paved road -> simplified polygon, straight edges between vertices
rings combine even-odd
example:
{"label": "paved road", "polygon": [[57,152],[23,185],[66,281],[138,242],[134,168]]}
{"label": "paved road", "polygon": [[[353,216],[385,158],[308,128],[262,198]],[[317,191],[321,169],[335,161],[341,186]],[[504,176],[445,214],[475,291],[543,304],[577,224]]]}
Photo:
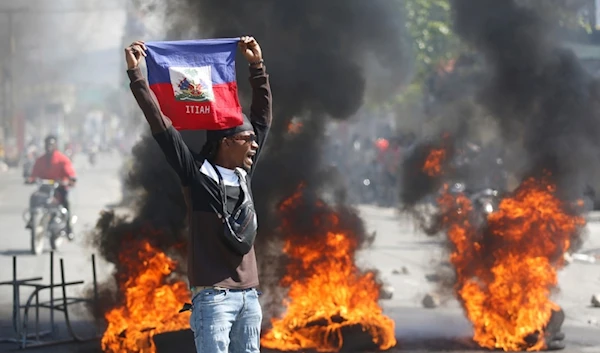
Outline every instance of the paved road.
{"label": "paved road", "polygon": [[[371,249],[364,251],[359,258],[359,264],[379,269],[385,281],[395,288],[394,299],[381,302],[385,310],[395,321],[400,347],[394,351],[411,352],[424,343],[430,346],[429,350],[417,350],[458,352],[463,351],[454,347],[455,337],[466,338],[470,337],[470,326],[455,301],[451,301],[444,306],[434,309],[423,309],[420,303],[422,298],[433,286],[424,279],[431,268],[431,261],[440,258],[440,247],[436,242],[416,232],[411,221],[389,209],[370,207],[360,207],[361,213],[371,231],[376,231],[378,236]],[[560,273],[561,292],[557,294],[556,299],[566,312],[567,318],[564,326],[569,346],[568,352],[600,352],[600,326],[595,322],[600,322],[600,310],[588,307],[592,293],[600,292],[599,265],[574,262]],[[20,217],[31,188],[22,185],[17,173],[0,174],[0,281],[11,279],[11,254],[19,254],[19,276],[46,276],[48,255],[37,257],[28,255],[28,239]],[[104,157],[94,169],[85,169],[80,165],[80,183],[72,198],[75,208],[82,221],[83,230],[93,225],[100,210],[106,205],[119,200],[119,182],[115,174],[119,164],[118,159]],[[68,280],[81,279],[90,280],[90,269],[89,256],[92,250],[85,247],[80,240],[63,246],[59,255],[66,259]],[[589,249],[600,248],[600,223],[594,222],[588,225],[590,235],[585,247]],[[98,343],[93,343],[89,346],[59,347],[42,352],[75,352],[92,351]],[[0,314],[8,317],[7,306],[10,302],[10,290],[0,288]],[[100,277],[106,276],[110,268],[99,263]],[[393,274],[394,270],[398,270],[405,266],[409,274]],[[0,327],[0,336],[7,332],[7,328]],[[0,345],[0,351],[7,346]]]}

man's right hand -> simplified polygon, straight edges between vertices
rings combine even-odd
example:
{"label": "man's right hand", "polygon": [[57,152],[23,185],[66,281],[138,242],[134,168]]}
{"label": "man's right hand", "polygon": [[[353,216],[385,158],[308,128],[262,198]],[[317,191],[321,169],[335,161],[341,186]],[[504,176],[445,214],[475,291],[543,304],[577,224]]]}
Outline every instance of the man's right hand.
{"label": "man's right hand", "polygon": [[141,57],[146,57],[147,55],[146,51],[147,49],[143,41],[135,41],[129,46],[125,48],[125,56],[128,70],[136,69],[139,65]]}

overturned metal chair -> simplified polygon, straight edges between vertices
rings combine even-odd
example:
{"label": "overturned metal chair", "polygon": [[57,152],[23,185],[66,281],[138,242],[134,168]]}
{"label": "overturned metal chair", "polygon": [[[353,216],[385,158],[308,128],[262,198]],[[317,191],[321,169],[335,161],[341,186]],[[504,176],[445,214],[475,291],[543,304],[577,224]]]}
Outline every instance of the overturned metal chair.
{"label": "overturned metal chair", "polygon": [[[83,338],[76,334],[72,326],[69,311],[69,306],[74,304],[90,302],[96,307],[98,303],[98,295],[96,271],[95,254],[91,255],[93,279],[93,298],[73,297],[67,296],[67,287],[84,284],[84,281],[78,281],[66,282],[64,270],[64,260],[60,258],[60,271],[61,279],[59,283],[54,283],[54,253],[50,252],[50,284],[42,284],[43,277],[37,277],[22,279],[17,278],[17,256],[13,256],[12,260],[13,270],[13,281],[0,282],[0,285],[9,285],[13,287],[12,323],[15,336],[11,338],[0,338],[0,342],[14,342],[22,349],[73,342],[83,342],[98,339],[98,336]],[[56,340],[55,312],[63,312],[66,327],[71,339]],[[40,309],[48,309],[50,314],[50,330],[41,331],[39,317]],[[34,289],[23,306],[20,297],[22,287],[30,287]],[[29,313],[31,309],[35,310],[34,331],[30,333]],[[41,292],[49,289],[50,300],[40,302],[39,297]],[[55,288],[61,288],[61,295],[55,298],[54,292]],[[50,336],[53,340],[42,342],[40,338]]]}

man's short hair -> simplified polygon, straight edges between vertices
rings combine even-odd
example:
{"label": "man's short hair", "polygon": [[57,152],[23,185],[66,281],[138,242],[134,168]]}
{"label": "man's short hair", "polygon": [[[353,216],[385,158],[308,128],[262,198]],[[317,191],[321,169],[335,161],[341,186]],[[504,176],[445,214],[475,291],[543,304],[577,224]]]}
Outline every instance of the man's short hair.
{"label": "man's short hair", "polygon": [[45,139],[45,144],[47,144],[51,142],[51,141],[56,142],[57,142],[57,140],[56,136],[52,135],[48,135]]}
{"label": "man's short hair", "polygon": [[220,141],[206,141],[201,150],[200,155],[210,161],[213,161],[217,154],[220,145]]}

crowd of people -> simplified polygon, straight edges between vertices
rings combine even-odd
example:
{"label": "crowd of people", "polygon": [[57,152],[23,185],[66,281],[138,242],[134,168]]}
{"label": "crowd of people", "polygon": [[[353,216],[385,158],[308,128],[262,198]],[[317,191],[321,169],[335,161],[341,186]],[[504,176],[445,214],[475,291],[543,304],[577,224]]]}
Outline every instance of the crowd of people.
{"label": "crowd of people", "polygon": [[[394,130],[389,128],[389,121],[378,122],[383,128],[371,130],[356,128],[351,134],[345,129],[332,129],[325,147],[325,164],[336,168],[341,176],[343,175],[350,202],[357,204],[369,204],[384,207],[392,207],[397,205],[398,201],[399,173],[403,158],[412,148],[416,140],[414,134],[408,133],[399,136]],[[361,125],[360,121],[355,127]]]}

